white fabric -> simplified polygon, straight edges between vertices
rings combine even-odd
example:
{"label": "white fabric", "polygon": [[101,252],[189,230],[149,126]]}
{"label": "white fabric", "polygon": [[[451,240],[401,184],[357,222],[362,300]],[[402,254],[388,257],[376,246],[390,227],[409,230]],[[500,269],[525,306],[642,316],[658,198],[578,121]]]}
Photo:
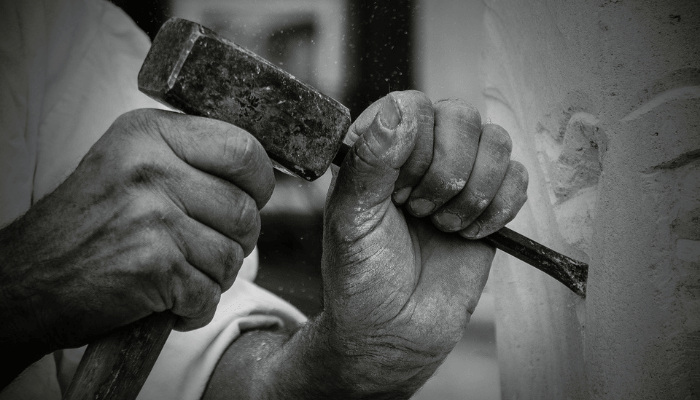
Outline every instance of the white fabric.
{"label": "white fabric", "polygon": [[106,2],[86,0],[0,0],[0,128],[3,134],[0,151],[0,227],[5,225],[27,210],[31,204],[56,187],[77,165],[84,154],[119,115],[131,109],[161,106],[138,91],[136,86],[138,70],[149,47],[148,39],[121,10]]}
{"label": "white fabric", "polygon": [[[51,191],[74,170],[83,156],[118,115],[133,109],[161,106],[137,90],[137,73],[150,45],[147,38],[121,10],[109,3],[95,0],[0,0],[0,229],[28,210],[33,203]],[[289,304],[244,279],[239,278],[231,290],[223,294],[213,322],[205,328],[186,333],[172,333],[141,394],[138,399],[198,399],[221,354],[243,329],[263,328],[286,323],[302,323],[306,318]],[[49,355],[26,370],[7,388],[0,393],[0,400],[37,399],[47,400],[61,399],[54,357]],[[255,276],[257,257],[256,253],[246,262],[239,276],[252,280]]]}
{"label": "white fabric", "polygon": [[182,400],[189,399],[199,399],[217,362],[229,345],[242,331],[280,326],[294,326],[305,321],[304,315],[278,297],[243,279],[237,279],[231,290],[223,294],[214,319],[210,324],[196,331],[184,333],[173,331],[137,400],[162,399]]}

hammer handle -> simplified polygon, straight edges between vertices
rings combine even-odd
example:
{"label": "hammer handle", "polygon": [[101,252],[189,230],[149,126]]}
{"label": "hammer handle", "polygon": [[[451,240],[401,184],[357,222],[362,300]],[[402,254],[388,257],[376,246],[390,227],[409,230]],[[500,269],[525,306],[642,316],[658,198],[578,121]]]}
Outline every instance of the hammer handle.
{"label": "hammer handle", "polygon": [[174,325],[176,318],[174,314],[167,311],[148,316],[131,324],[118,329],[90,344],[87,349],[68,388],[63,396],[63,400],[86,400],[90,399],[111,400],[132,400],[136,398],[158,357]]}

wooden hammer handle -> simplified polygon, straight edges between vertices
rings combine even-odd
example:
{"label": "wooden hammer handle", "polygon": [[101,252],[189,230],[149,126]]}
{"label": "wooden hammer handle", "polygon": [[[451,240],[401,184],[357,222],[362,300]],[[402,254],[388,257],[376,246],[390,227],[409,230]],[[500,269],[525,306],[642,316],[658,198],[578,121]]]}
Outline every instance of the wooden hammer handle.
{"label": "wooden hammer handle", "polygon": [[176,317],[173,313],[167,312],[156,313],[121,328],[97,340],[89,345],[63,398],[65,400],[86,400],[90,399],[111,400],[132,400],[136,398],[158,357],[174,325]]}

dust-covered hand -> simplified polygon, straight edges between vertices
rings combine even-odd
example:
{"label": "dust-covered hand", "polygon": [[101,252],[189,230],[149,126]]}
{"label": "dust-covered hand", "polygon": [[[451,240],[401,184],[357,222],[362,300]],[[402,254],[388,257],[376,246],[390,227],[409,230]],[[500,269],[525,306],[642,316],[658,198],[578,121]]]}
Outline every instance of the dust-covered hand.
{"label": "dust-covered hand", "polygon": [[349,140],[355,143],[339,171],[326,206],[323,267],[325,291],[324,317],[333,328],[332,341],[345,350],[350,359],[357,360],[356,373],[371,385],[383,388],[406,384],[409,376],[414,385],[422,384],[421,376],[427,379],[459,340],[485,284],[495,250],[480,241],[466,240],[485,236],[501,228],[514,217],[526,200],[527,172],[521,164],[510,160],[511,140],[504,128],[491,124],[482,125],[478,111],[461,100],[444,100],[434,104],[421,92],[409,91],[391,93],[367,109],[350,128]]}
{"label": "dust-covered hand", "polygon": [[175,329],[188,330],[203,326],[212,319],[220,294],[231,286],[245,256],[253,250],[260,230],[259,210],[268,200],[274,187],[273,167],[260,143],[245,131],[220,121],[155,110],[138,110],[121,116],[91,149],[74,172],[53,192],[38,202],[22,217],[0,231],[0,342],[6,346],[19,343],[42,352],[85,344],[92,337],[159,311],[170,310],[179,317]]}
{"label": "dust-covered hand", "polygon": [[498,230],[513,218],[526,200],[527,172],[521,164],[510,160],[511,140],[506,130],[494,124],[482,125],[478,110],[457,99],[433,103],[421,92],[394,92],[369,107],[351,126],[347,140],[354,143],[338,172],[326,203],[323,250],[324,311],[291,335],[263,331],[247,333],[228,349],[212,378],[205,399],[227,398],[234,391],[237,398],[357,398],[390,399],[410,397],[431,375],[458,342],[476,306],[488,276],[495,249],[476,239]]}

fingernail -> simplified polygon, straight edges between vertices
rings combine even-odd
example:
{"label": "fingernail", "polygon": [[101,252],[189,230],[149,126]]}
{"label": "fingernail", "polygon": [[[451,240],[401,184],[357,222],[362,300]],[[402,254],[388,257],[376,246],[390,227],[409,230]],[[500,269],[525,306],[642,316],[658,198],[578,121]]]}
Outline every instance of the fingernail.
{"label": "fingernail", "polygon": [[412,199],[409,204],[412,210],[416,216],[424,216],[432,212],[435,208],[435,204],[429,200],[423,199]]}
{"label": "fingernail", "polygon": [[380,121],[383,126],[388,129],[391,130],[395,129],[401,121],[400,113],[394,99],[390,94],[384,97],[382,104],[382,107],[380,111]]}
{"label": "fingernail", "polygon": [[397,190],[393,193],[393,199],[396,204],[401,204],[405,203],[409,196],[412,190],[412,188],[410,187],[406,187],[401,189]]}
{"label": "fingernail", "polygon": [[455,231],[460,229],[462,221],[458,215],[452,213],[446,212],[440,212],[442,213],[436,214],[435,219],[438,225],[444,229],[450,231]]}
{"label": "fingernail", "polygon": [[473,223],[472,224],[462,231],[460,231],[461,236],[471,239],[476,239],[478,238],[478,234],[481,229],[480,223],[478,221]]}

